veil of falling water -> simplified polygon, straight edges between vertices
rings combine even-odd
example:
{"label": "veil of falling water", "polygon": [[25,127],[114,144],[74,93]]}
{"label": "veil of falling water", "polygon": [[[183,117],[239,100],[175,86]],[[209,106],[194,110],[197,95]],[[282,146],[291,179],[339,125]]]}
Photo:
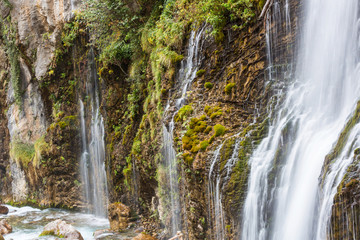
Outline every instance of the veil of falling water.
{"label": "veil of falling water", "polygon": [[[285,101],[279,103],[268,133],[253,154],[250,160],[251,170],[246,200],[244,205],[242,231],[241,239],[252,240],[264,239],[287,240],[325,239],[336,189],[352,159],[352,155],[347,153],[358,145],[359,126],[355,126],[352,130],[346,143],[343,152],[331,164],[329,171],[325,174],[323,187],[319,187],[319,179],[326,155],[331,151],[347,121],[354,111],[359,95],[359,25],[358,14],[359,8],[357,0],[342,1],[332,0],[325,1],[319,0],[306,0],[303,4],[304,11],[303,28],[300,38],[299,55],[296,64],[296,71],[286,91]],[[276,36],[276,32],[271,32],[269,22],[276,21],[285,22],[288,18],[276,14],[276,0],[267,18],[267,40],[271,36]],[[268,40],[269,76],[269,81],[274,81],[273,60],[272,42]],[[289,10],[285,8],[280,11],[290,15]]]}
{"label": "veil of falling water", "polygon": [[[165,109],[165,116],[172,113],[168,128],[163,122],[163,155],[168,183],[167,184],[170,191],[170,198],[169,200],[171,209],[167,209],[171,215],[171,234],[175,235],[176,232],[181,230],[180,204],[180,200],[178,180],[178,173],[176,153],[174,146],[173,136],[174,124],[174,117],[179,109],[185,104],[186,96],[190,86],[195,77],[200,65],[202,59],[199,53],[201,52],[204,29],[204,26],[196,32],[192,31],[189,42],[187,57],[181,62],[181,67],[178,76],[179,91],[174,93],[180,98],[175,99],[175,103],[173,104],[169,101]],[[175,107],[177,112],[173,113],[170,112],[170,107]]]}
{"label": "veil of falling water", "polygon": [[[81,132],[83,149],[81,159],[80,169],[85,193],[85,199],[90,207],[89,211],[97,216],[106,217],[107,215],[107,205],[108,193],[105,166],[105,146],[104,139],[105,133],[103,119],[100,112],[98,81],[93,51],[90,51],[88,71],[88,78],[86,84],[86,92],[85,101],[80,99]],[[89,119],[91,123],[87,124],[87,119]]]}

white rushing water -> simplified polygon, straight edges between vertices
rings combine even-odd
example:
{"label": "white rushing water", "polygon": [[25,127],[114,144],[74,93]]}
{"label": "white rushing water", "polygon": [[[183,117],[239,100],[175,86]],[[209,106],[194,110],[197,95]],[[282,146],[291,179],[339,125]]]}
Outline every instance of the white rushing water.
{"label": "white rushing water", "polygon": [[209,171],[208,184],[209,216],[212,225],[211,226],[212,235],[213,239],[220,240],[226,239],[226,235],[225,212],[223,208],[223,187],[228,181],[231,175],[234,166],[238,159],[240,143],[242,139],[237,136],[233,136],[233,138],[236,139],[232,148],[232,153],[228,159],[222,159],[222,161],[226,161],[222,169],[220,169],[221,161],[221,151],[223,148],[226,141],[218,146],[215,150],[212,159]]}
{"label": "white rushing water", "polygon": [[[5,240],[21,240],[50,239],[57,239],[56,237],[48,236],[39,237],[43,230],[46,224],[55,220],[61,219],[75,227],[75,229],[79,231],[85,240],[95,240],[93,235],[95,231],[109,228],[109,223],[106,219],[97,217],[91,214],[86,214],[64,210],[56,209],[50,209],[42,210],[30,207],[25,207],[17,208],[19,207],[6,206],[10,209],[8,215],[3,215],[0,219],[5,219],[13,228],[13,232],[9,234],[4,235]],[[132,233],[124,233],[115,235],[110,233],[106,233],[99,235],[99,239],[129,239],[135,235]]]}
{"label": "white rushing water", "polygon": [[[97,216],[106,217],[107,215],[107,204],[108,196],[107,181],[105,167],[105,143],[104,139],[105,135],[104,123],[100,112],[98,78],[97,79],[96,66],[92,50],[89,58],[88,77],[86,84],[86,103],[80,100],[81,132],[83,149],[80,163],[80,168],[85,194],[85,200],[90,206],[90,212]],[[90,120],[90,124],[86,124],[88,119]]]}
{"label": "white rushing water", "polygon": [[[250,160],[251,170],[247,195],[244,207],[241,239],[252,240],[266,239],[281,240],[287,240],[326,239],[326,229],[336,188],[352,158],[351,154],[347,156],[343,150],[336,162],[332,164],[323,188],[319,188],[319,179],[326,155],[331,151],[347,121],[354,110],[359,96],[359,36],[358,1],[354,0],[343,1],[333,0],[324,1],[320,0],[305,0],[304,5],[304,22],[295,76],[287,90],[286,97],[271,124],[268,135],[260,144],[253,154]],[[350,142],[358,138],[358,127],[355,127],[349,138]],[[284,18],[279,19],[276,15],[272,15],[274,20],[284,22]],[[267,54],[273,54],[270,46]],[[349,141],[344,149],[349,149]]]}
{"label": "white rushing water", "polygon": [[[167,184],[170,191],[170,205],[171,209],[167,209],[171,215],[171,234],[175,235],[177,231],[181,231],[181,218],[180,213],[181,208],[179,190],[179,185],[178,180],[179,176],[178,172],[177,163],[176,152],[174,148],[173,134],[174,126],[174,118],[177,112],[185,103],[186,95],[192,82],[196,76],[196,72],[198,71],[202,59],[199,54],[201,50],[204,27],[203,27],[197,32],[192,30],[189,42],[187,56],[181,63],[181,67],[179,71],[177,79],[178,83],[178,93],[176,90],[175,94],[179,94],[179,98],[175,99],[175,104],[169,101],[165,109],[164,115],[172,114],[167,128],[164,122],[163,125],[163,155],[165,162],[165,166],[168,182]],[[169,111],[171,107],[175,107],[176,109],[175,113]]]}
{"label": "white rushing water", "polygon": [[209,198],[209,205],[210,213],[209,213],[212,224],[211,228],[213,233],[213,239],[220,240],[225,239],[225,224],[224,213],[222,203],[222,198],[220,186],[221,178],[221,174],[217,171],[219,171],[219,165],[216,169],[216,166],[220,159],[220,152],[223,146],[222,142],[216,149],[213,155],[212,161],[210,166],[209,175],[209,183],[208,188]]}

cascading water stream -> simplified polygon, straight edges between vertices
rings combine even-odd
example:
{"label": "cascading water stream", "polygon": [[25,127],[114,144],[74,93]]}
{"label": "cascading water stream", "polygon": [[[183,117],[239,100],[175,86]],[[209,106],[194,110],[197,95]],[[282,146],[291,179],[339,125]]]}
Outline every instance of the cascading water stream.
{"label": "cascading water stream", "polygon": [[[340,155],[335,162],[331,164],[331,169],[326,177],[324,188],[319,188],[318,183],[325,157],[332,149],[354,109],[359,96],[359,44],[358,1],[354,0],[344,1],[330,0],[325,2],[320,0],[306,0],[304,8],[304,15],[305,23],[297,63],[296,73],[288,88],[284,102],[281,102],[277,113],[270,126],[268,136],[264,138],[253,154],[250,160],[251,171],[248,186],[248,191],[244,207],[241,239],[248,240],[268,239],[279,240],[287,240],[326,239],[326,229],[336,188],[352,158],[351,154],[347,156],[345,150]],[[354,142],[358,135],[358,127],[355,126],[344,149],[350,150],[350,144]],[[271,44],[267,55],[272,56]],[[275,21],[285,21],[276,17],[272,15]],[[274,77],[269,70],[270,76],[270,82]]]}
{"label": "cascading water stream", "polygon": [[[93,51],[91,51],[89,61],[89,73],[86,85],[86,100],[85,105],[80,98],[81,131],[82,135],[83,152],[81,158],[80,170],[85,192],[85,199],[90,206],[91,211],[89,211],[97,216],[106,217],[107,215],[107,205],[108,193],[105,166],[105,144],[104,139],[105,133],[103,119],[100,112],[99,95],[98,81]],[[90,120],[90,124],[86,124],[88,119]]]}
{"label": "cascading water stream", "polygon": [[[201,27],[198,32],[192,31],[189,42],[188,53],[187,57],[181,62],[181,67],[178,74],[179,90],[180,97],[175,100],[175,105],[176,111],[172,114],[168,128],[163,122],[163,155],[165,162],[166,173],[168,181],[168,186],[170,193],[171,221],[171,234],[174,235],[181,229],[180,205],[180,201],[178,179],[178,174],[176,152],[174,148],[173,134],[174,126],[174,118],[177,112],[185,103],[186,95],[192,82],[196,76],[198,70],[202,59],[199,55],[202,47],[201,40],[203,37],[205,27]],[[172,103],[169,101],[166,107],[164,116],[168,115]]]}
{"label": "cascading water stream", "polygon": [[226,159],[226,164],[224,164],[223,169],[220,169],[221,151],[223,149],[224,143],[219,145],[214,152],[209,172],[208,184],[209,214],[209,218],[212,223],[211,229],[212,229],[213,238],[217,240],[222,240],[226,239],[225,217],[225,213],[223,209],[223,203],[222,205],[223,195],[222,190],[224,185],[228,182],[233,168],[238,159],[239,150],[241,139],[236,136],[232,137],[236,139],[234,145],[230,158]]}
{"label": "cascading water stream", "polygon": [[220,187],[221,175],[215,172],[215,167],[219,160],[220,156],[220,152],[224,144],[220,144],[215,151],[209,172],[209,184],[208,188],[209,196],[210,215],[209,219],[212,219],[213,225],[211,228],[214,233],[213,237],[217,240],[225,239],[225,225],[224,216],[221,198]]}

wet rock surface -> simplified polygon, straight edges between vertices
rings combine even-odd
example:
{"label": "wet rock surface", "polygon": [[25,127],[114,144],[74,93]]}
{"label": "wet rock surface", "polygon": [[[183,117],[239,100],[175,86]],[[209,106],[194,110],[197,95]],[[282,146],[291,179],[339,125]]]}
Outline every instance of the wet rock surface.
{"label": "wet rock surface", "polygon": [[8,225],[8,222],[4,219],[0,221],[0,234],[3,235],[8,234],[12,232],[12,225],[11,227],[9,223]]}
{"label": "wet rock surface", "polygon": [[116,203],[110,204],[108,208],[109,213],[110,229],[114,231],[119,231],[124,230],[128,227],[131,210],[129,207],[119,202]]}
{"label": "wet rock surface", "polygon": [[51,222],[45,226],[43,231],[40,236],[53,235],[62,238],[70,239],[75,240],[84,240],[79,231],[76,230],[72,225],[68,224],[60,219]]}
{"label": "wet rock surface", "polygon": [[157,240],[157,238],[151,236],[143,233],[140,234],[135,237],[131,239],[133,240]]}
{"label": "wet rock surface", "polygon": [[9,210],[6,206],[1,206],[0,204],[0,214],[6,214],[4,215],[8,214]]}

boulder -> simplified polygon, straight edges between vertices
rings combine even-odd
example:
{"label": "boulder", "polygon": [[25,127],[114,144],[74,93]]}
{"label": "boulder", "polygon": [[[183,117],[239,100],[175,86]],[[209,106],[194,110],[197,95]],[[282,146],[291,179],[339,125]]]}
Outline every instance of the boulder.
{"label": "boulder", "polygon": [[58,236],[56,237],[74,240],[84,240],[79,231],[76,230],[72,225],[68,224],[60,219],[54,221],[49,223],[45,226],[43,232],[39,235],[41,236],[45,236],[49,235]]}
{"label": "boulder", "polygon": [[0,214],[6,214],[4,215],[8,214],[9,210],[6,206],[0,206]]}
{"label": "boulder", "polygon": [[129,219],[131,211],[129,207],[119,202],[117,203],[110,204],[108,209],[109,213],[110,229],[114,231],[120,231],[124,230],[128,227]]}
{"label": "boulder", "polygon": [[157,238],[151,236],[143,233],[140,234],[135,237],[131,239],[133,240],[157,240]]}
{"label": "boulder", "polygon": [[12,227],[7,223],[5,219],[4,219],[0,221],[0,235],[4,235],[12,232]]}

